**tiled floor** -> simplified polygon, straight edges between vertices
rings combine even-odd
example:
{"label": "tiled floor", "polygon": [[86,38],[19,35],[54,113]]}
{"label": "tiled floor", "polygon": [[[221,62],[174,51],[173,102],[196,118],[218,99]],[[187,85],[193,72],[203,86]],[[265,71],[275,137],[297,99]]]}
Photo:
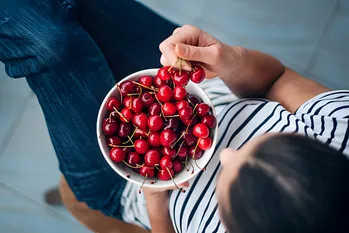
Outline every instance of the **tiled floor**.
{"label": "tiled floor", "polygon": [[[171,20],[180,24],[190,23],[201,27],[227,43],[240,45],[265,51],[274,55],[296,70],[335,89],[349,89],[349,60],[347,56],[349,52],[349,0],[291,0],[221,0],[213,1],[193,0],[189,1],[181,0],[166,3],[162,0],[143,0],[143,2]],[[6,77],[0,64],[0,233],[73,232],[89,232],[76,222],[64,208],[53,208],[44,204],[42,195],[45,190],[57,184],[59,175],[58,166],[47,131],[42,113],[36,99],[28,87],[24,79],[14,80]]]}

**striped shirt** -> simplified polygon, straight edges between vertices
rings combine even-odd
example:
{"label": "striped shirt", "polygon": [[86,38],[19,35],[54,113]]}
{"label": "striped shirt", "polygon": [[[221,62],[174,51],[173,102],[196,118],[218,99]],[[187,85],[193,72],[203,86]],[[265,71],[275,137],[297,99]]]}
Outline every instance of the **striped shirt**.
{"label": "striped shirt", "polygon": [[[306,102],[293,115],[277,102],[272,102],[262,99],[237,99],[219,79],[215,79],[203,82],[202,86],[210,98],[218,113],[219,133],[218,142],[213,157],[207,167],[206,171],[200,173],[190,181],[191,186],[184,195],[177,191],[173,191],[170,196],[169,209],[175,232],[199,233],[204,232],[226,232],[219,218],[217,200],[215,194],[215,182],[221,168],[218,155],[222,149],[229,147],[237,149],[253,138],[269,132],[294,132],[319,140],[348,156],[349,152],[349,91],[334,91],[321,94]],[[139,187],[129,182],[125,188],[121,202],[124,207],[123,217],[125,221],[150,229],[150,224],[145,204],[144,196],[138,195],[137,191]]]}

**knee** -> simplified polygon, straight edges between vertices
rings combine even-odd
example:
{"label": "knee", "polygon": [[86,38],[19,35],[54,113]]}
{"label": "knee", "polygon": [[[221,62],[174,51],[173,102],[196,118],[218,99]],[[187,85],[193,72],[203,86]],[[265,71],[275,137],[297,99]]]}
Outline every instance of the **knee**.
{"label": "knee", "polygon": [[[24,4],[20,7],[21,11],[8,9],[2,16],[3,19],[0,18],[0,58],[5,64],[8,75],[12,77],[21,77],[44,72],[48,69],[62,68],[62,65],[66,65],[67,59],[70,55],[72,38],[79,29],[76,24],[60,18],[44,14],[43,9],[39,9],[30,4]],[[58,14],[63,14],[67,13],[63,11]]]}

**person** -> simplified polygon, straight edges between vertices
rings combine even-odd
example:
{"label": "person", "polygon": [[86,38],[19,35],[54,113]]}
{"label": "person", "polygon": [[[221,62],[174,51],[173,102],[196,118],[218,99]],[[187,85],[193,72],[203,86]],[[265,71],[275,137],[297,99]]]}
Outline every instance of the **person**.
{"label": "person", "polygon": [[[349,232],[348,215],[348,201],[349,188],[346,184],[349,179],[349,142],[349,91],[331,91],[327,88],[296,73],[283,65],[276,59],[260,52],[239,47],[226,45],[198,28],[187,25],[175,30],[172,36],[161,43],[160,48],[163,54],[161,60],[164,66],[172,64],[178,57],[199,64],[205,68],[208,78],[219,76],[226,86],[241,99],[228,103],[219,115],[219,138],[212,158],[205,171],[193,179],[185,195],[173,190],[169,196],[166,190],[146,190],[146,197],[152,232],[222,232],[247,233],[344,232]],[[208,93],[221,90],[218,80],[210,81]],[[222,99],[215,104],[225,103],[223,96],[218,96]],[[130,198],[138,198],[131,192]],[[133,221],[131,213],[128,220]]]}
{"label": "person", "polygon": [[[205,68],[208,79],[201,86],[206,91],[219,114],[218,120],[219,128],[218,140],[213,157],[204,171],[187,183],[180,185],[188,191],[184,194],[177,190],[161,190],[144,188],[144,196],[137,193],[139,187],[130,183],[126,184],[121,200],[123,208],[122,220],[128,223],[136,224],[155,233],[160,232],[226,232],[249,233],[260,232],[265,233],[326,232],[347,232],[349,227],[346,221],[349,214],[347,209],[349,189],[346,184],[349,178],[348,146],[349,130],[349,90],[333,91],[294,72],[269,55],[256,51],[224,44],[201,30],[192,26],[186,25],[175,30],[172,35],[159,45],[162,53],[161,61],[164,66],[175,63],[178,57]],[[62,182],[62,192],[68,207],[80,221],[89,227],[91,219],[99,219],[95,225],[106,223],[110,224],[107,232],[118,229],[116,225],[111,226],[112,219],[101,217],[93,218],[94,211],[76,200],[66,183]],[[236,100],[232,92],[241,98]]]}
{"label": "person", "polygon": [[[216,151],[205,172],[200,173],[190,184],[186,194],[182,195],[177,191],[172,191],[168,197],[168,190],[144,189],[144,195],[138,195],[137,187],[123,180],[112,171],[101,155],[95,136],[95,121],[99,105],[105,94],[115,82],[113,75],[102,53],[89,34],[84,31],[72,12],[71,1],[61,1],[61,7],[57,7],[57,1],[50,0],[46,1],[27,0],[18,8],[6,8],[0,12],[0,59],[5,63],[7,73],[13,77],[25,77],[38,98],[43,110],[53,144],[59,160],[61,170],[64,177],[61,181],[61,193],[66,206],[79,221],[95,232],[146,232],[148,228],[155,232],[224,232],[233,216],[236,221],[245,215],[237,212],[237,217],[229,210],[219,210],[224,213],[222,224],[218,214],[218,203],[233,204],[221,183],[234,182],[232,177],[223,176],[225,168],[217,185],[217,197],[215,188],[217,175],[221,168],[217,154],[226,147],[237,149],[251,139],[268,132],[299,132],[326,142],[343,154],[347,154],[347,130],[348,126],[346,110],[347,92],[331,92],[326,88],[302,77],[288,69],[272,57],[258,52],[235,47],[228,47],[197,29],[187,26],[175,31],[174,35],[162,44],[161,49],[164,55],[162,60],[164,64],[172,63],[173,57],[178,56],[190,61],[196,61],[205,67],[209,77],[219,75],[229,88],[241,97],[264,97],[270,100],[256,99],[243,99],[232,102],[231,93],[225,90],[220,80],[215,79],[207,81],[205,90],[211,97],[217,108],[225,106],[221,111],[219,120],[220,134]],[[343,156],[339,156],[333,173],[326,173],[326,191],[332,195],[332,199],[342,201],[340,193],[347,194],[345,185],[336,185],[334,189],[328,188],[332,181],[340,182],[347,177],[345,171],[346,161]],[[191,58],[184,51],[193,51],[193,47],[178,44],[181,43],[204,47],[194,49],[194,55],[204,54],[203,59]],[[341,217],[334,211],[338,226],[342,226],[341,220],[346,216],[344,210]],[[181,34],[186,40],[177,40]],[[125,223],[137,224],[139,228]],[[346,207],[345,199],[341,206]],[[194,42],[206,42],[201,45]],[[281,209],[274,209],[277,214]],[[263,190],[257,189],[261,195]],[[315,98],[304,104],[308,99]],[[241,161],[241,168],[245,165]]]}

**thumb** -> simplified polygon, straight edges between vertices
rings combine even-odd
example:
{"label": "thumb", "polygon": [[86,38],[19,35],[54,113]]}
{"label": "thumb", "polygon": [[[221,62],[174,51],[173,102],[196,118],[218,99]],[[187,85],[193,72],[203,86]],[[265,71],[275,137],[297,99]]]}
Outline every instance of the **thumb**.
{"label": "thumb", "polygon": [[193,46],[185,44],[180,43],[175,45],[175,52],[177,55],[179,57],[185,60],[191,61],[195,61],[205,63],[209,63],[210,51],[210,49],[205,47],[201,47]]}

